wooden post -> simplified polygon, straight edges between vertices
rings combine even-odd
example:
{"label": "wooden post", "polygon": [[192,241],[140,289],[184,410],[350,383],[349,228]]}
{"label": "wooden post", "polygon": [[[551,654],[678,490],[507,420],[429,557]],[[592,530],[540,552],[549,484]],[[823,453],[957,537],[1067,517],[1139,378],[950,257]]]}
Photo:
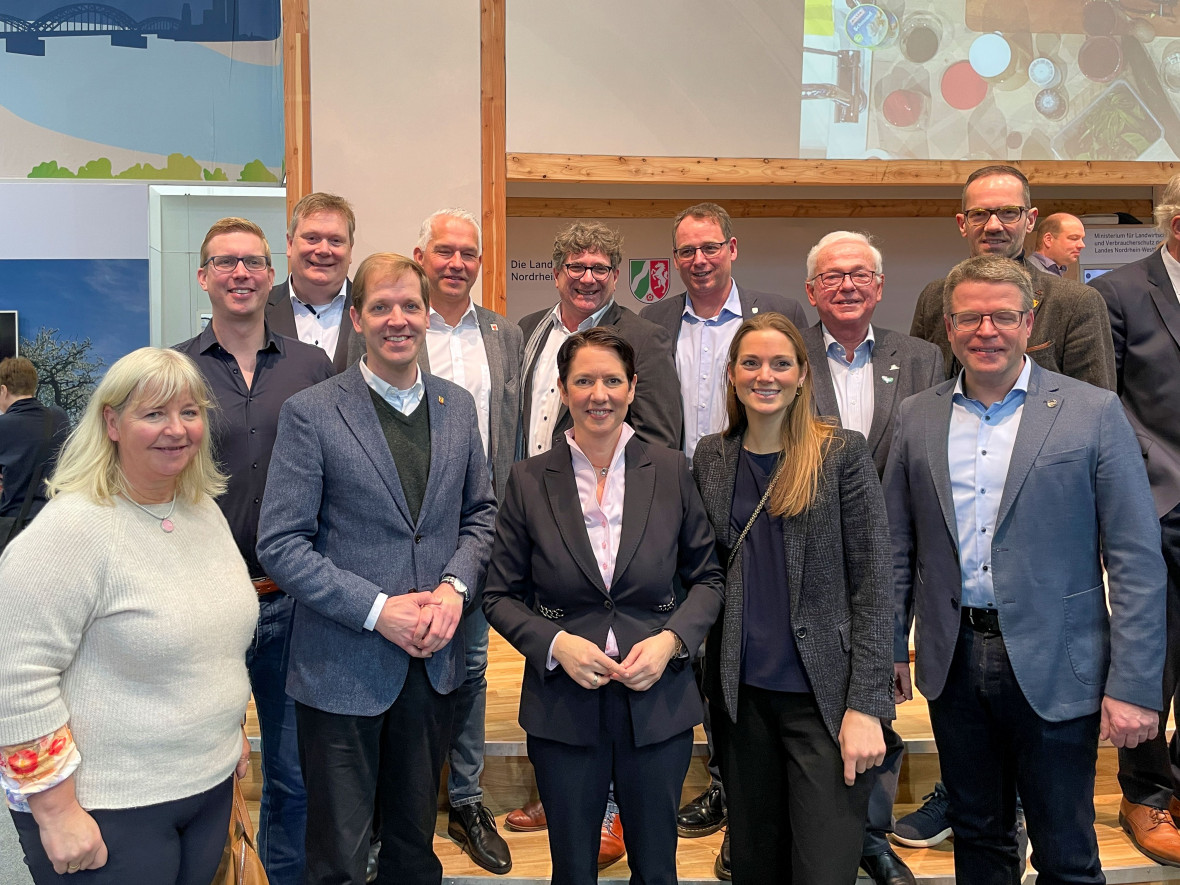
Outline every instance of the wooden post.
{"label": "wooden post", "polygon": [[309,0],[282,0],[282,30],[283,52],[286,194],[287,214],[289,218],[294,206],[301,198],[312,191],[311,174],[311,110],[309,52]]}
{"label": "wooden post", "polygon": [[483,305],[502,314],[507,311],[506,286],[506,143],[505,0],[481,0],[481,159],[482,163]]}

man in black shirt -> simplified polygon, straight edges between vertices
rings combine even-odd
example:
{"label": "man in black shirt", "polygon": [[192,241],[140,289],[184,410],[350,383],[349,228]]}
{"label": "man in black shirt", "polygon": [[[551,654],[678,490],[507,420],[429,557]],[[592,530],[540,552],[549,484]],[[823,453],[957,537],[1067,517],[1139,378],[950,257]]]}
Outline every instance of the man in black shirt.
{"label": "man in black shirt", "polygon": [[[46,407],[35,396],[38,380],[35,367],[27,358],[13,357],[0,361],[0,517],[18,517],[27,495],[34,495],[26,521],[31,520],[45,504],[46,498],[43,485],[36,489],[29,489],[38,461],[46,431],[46,414],[51,414],[49,428],[52,440],[47,461],[42,471],[43,480],[53,471],[57,453],[70,430],[67,415],[59,407]],[[0,545],[5,540],[0,535]]]}
{"label": "man in black shirt", "polygon": [[291,395],[333,376],[332,364],[320,348],[273,333],[265,321],[265,310],[274,276],[269,247],[261,228],[243,218],[225,218],[212,225],[202,246],[198,280],[212,302],[212,320],[202,333],[176,347],[196,361],[219,404],[210,421],[214,453],[229,478],[228,490],[218,500],[259,594],[260,618],[247,660],[262,736],[263,787],[258,826],[260,854],[272,885],[298,885],[303,874],[306,802],[297,749],[294,703],[285,692],[288,640],[294,602],[265,575],[255,552],[259,514],[281,406]]}

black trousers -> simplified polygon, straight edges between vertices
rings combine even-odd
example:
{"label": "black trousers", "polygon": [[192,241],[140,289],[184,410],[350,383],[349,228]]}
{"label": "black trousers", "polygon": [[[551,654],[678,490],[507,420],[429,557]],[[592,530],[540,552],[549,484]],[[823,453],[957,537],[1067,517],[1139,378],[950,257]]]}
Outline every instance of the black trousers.
{"label": "black trousers", "polygon": [[528,755],[534,767],[539,794],[546,811],[552,866],[552,885],[590,885],[598,880],[597,862],[604,811],[612,778],[622,819],[632,885],[675,885],[677,834],[675,819],[692,752],[691,729],[655,745],[635,747],[627,687],[613,682],[598,690],[601,705],[599,738],[592,746],[575,746],[528,735]]}
{"label": "black trousers", "polygon": [[232,776],[215,787],[194,796],[139,808],[91,811],[108,851],[108,861],[103,867],[69,874],[56,874],[42,846],[38,826],[31,813],[11,812],[28,867],[36,885],[131,885],[209,885],[217,869],[226,842],[232,799]]}
{"label": "black trousers", "polygon": [[373,717],[333,714],[298,703],[296,709],[301,764],[308,797],[308,810],[304,885],[364,885],[375,799],[380,812],[381,840],[377,882],[386,885],[439,885],[443,869],[433,849],[440,778],[450,732],[454,705],[453,695],[440,695],[430,684],[422,659],[412,659],[403,689],[388,711]]}
{"label": "black trousers", "polygon": [[930,718],[939,753],[942,778],[949,797],[949,819],[955,835],[955,881],[961,885],[1018,885],[1020,879],[1016,832],[1016,795],[1021,797],[1039,885],[1100,885],[1105,882],[1099,861],[1093,799],[1100,713],[1058,722],[1042,719],[1031,707],[1016,680],[1001,635],[980,633],[965,625],[961,627],[943,692],[929,702]]}
{"label": "black trousers", "polygon": [[860,775],[852,788],[845,785],[839,748],[826,728],[813,695],[778,692],[741,685],[736,724],[722,707],[713,707],[714,735],[721,755],[722,773],[727,790],[733,885],[764,885],[768,883],[811,885],[849,885],[855,881],[861,853],[871,781]]}
{"label": "black trousers", "polygon": [[1167,568],[1167,647],[1164,665],[1162,692],[1163,710],[1160,716],[1159,732],[1156,738],[1131,749],[1120,749],[1118,779],[1124,795],[1130,802],[1166,809],[1180,782],[1180,742],[1174,734],[1169,747],[1165,732],[1170,704],[1175,709],[1180,720],[1180,697],[1178,693],[1180,670],[1180,505],[1161,518],[1162,551]]}

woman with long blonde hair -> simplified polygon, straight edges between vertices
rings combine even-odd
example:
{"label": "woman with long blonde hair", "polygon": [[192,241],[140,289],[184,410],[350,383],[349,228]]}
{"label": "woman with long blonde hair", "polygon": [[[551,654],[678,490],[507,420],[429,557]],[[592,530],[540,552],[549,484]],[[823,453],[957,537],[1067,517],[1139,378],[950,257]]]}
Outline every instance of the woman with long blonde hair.
{"label": "woman with long blonde hair", "polygon": [[869,793],[862,773],[882,761],[885,750],[880,718],[893,718],[890,547],[883,494],[864,437],[815,418],[807,353],[797,328],[779,313],[765,313],[744,321],[731,343],[728,368],[728,430],[701,440],[694,456],[694,471],[727,568],[725,609],[706,642],[705,684],[727,796],[732,877],[735,883],[798,882],[810,885],[849,885],[856,879]]}

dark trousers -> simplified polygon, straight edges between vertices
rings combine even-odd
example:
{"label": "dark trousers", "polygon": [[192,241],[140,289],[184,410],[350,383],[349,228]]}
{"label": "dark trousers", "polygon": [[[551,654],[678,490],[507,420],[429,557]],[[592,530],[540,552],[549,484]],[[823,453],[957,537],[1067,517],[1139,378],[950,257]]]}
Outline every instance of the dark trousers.
{"label": "dark trousers", "polygon": [[[707,748],[707,759],[706,763],[710,778],[710,786],[720,790],[723,803],[725,800],[724,785],[721,774],[720,758],[717,750],[713,732],[712,719],[713,712],[711,704],[704,704],[703,725]],[[703,651],[693,660],[693,668],[702,697],[704,697],[704,656]]]}
{"label": "dark trousers", "polygon": [[433,849],[439,785],[453,714],[453,695],[439,695],[430,684],[422,659],[412,659],[401,693],[387,712],[371,717],[334,714],[298,703],[296,708],[301,762],[308,798],[304,885],[364,885],[375,796],[380,811],[381,839],[377,882],[386,885],[439,885],[443,869]]}
{"label": "dark trousers", "polygon": [[1120,749],[1118,779],[1124,795],[1130,802],[1166,809],[1180,782],[1180,742],[1174,734],[1169,747],[1165,736],[1169,704],[1175,708],[1180,720],[1180,698],[1178,680],[1180,673],[1180,505],[1161,518],[1162,551],[1167,567],[1167,647],[1164,665],[1162,693],[1163,708],[1157,737],[1130,749]]}
{"label": "dark trousers", "polygon": [[262,738],[261,763],[263,781],[257,833],[257,848],[271,885],[298,885],[303,875],[306,810],[306,796],[300,767],[294,701],[285,693],[290,629],[295,600],[283,593],[270,593],[259,598],[260,612],[253,643],[247,651],[246,659]]}
{"label": "dark trousers", "polygon": [[961,625],[955,651],[943,692],[928,704],[949,804],[949,819],[955,835],[955,874],[958,885],[1016,885],[1020,882],[1016,829],[1016,795],[1021,795],[1040,885],[1067,883],[1104,883],[1094,828],[1095,817],[1093,799],[1100,713],[1059,722],[1045,721],[1034,712],[1017,683],[1001,635],[980,633]]}
{"label": "dark trousers", "polygon": [[721,755],[722,774],[727,787],[732,876],[735,885],[763,885],[767,883],[811,885],[847,885],[855,881],[861,853],[870,783],[860,776],[852,788],[845,785],[839,748],[827,730],[812,694],[778,692],[740,685],[737,723],[732,723],[723,707],[713,707],[714,732]]}
{"label": "dark trousers", "polygon": [[226,842],[232,799],[232,779],[227,779],[215,787],[194,796],[139,808],[91,811],[108,851],[108,862],[101,868],[60,875],[55,873],[42,845],[38,826],[31,813],[11,812],[28,867],[36,885],[66,883],[76,885],[209,885],[217,869]]}
{"label": "dark trousers", "polygon": [[882,764],[865,772],[863,776],[870,784],[870,790],[864,835],[862,853],[868,857],[882,854],[889,849],[887,834],[893,831],[894,822],[893,811],[900,773],[904,758],[904,742],[888,721],[881,721],[886,747],[885,757]]}
{"label": "dark trousers", "polygon": [[601,705],[599,738],[592,746],[575,746],[528,735],[528,755],[534,767],[539,794],[546,811],[552,867],[552,885],[590,885],[598,880],[597,860],[603,816],[612,777],[622,820],[632,885],[675,885],[677,834],[675,818],[692,751],[691,729],[660,743],[636,748],[626,686],[613,682],[598,690]]}

